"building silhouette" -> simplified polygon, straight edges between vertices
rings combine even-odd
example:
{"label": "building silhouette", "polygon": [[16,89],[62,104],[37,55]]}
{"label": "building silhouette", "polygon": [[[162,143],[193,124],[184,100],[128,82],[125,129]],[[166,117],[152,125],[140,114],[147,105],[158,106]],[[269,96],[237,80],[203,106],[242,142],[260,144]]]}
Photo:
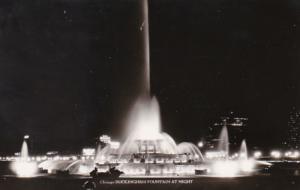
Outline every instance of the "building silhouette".
{"label": "building silhouette", "polygon": [[288,126],[288,130],[287,147],[290,149],[299,149],[300,147],[300,110],[295,107],[293,107],[292,110],[289,115]]}

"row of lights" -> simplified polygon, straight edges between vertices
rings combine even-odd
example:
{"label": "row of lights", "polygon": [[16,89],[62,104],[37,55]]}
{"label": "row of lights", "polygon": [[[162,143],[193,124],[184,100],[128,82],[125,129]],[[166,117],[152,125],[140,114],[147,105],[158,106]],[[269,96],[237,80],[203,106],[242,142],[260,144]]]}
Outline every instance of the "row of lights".
{"label": "row of lights", "polygon": [[[289,151],[283,152],[278,150],[274,150],[272,151],[271,151],[269,156],[271,156],[271,157],[276,159],[283,158],[288,158],[295,159],[300,158],[300,152],[298,151]],[[255,159],[256,158],[261,158],[262,156],[262,152],[260,151],[255,151],[253,155]]]}
{"label": "row of lights", "polygon": [[[176,168],[151,168],[150,171],[151,174],[194,174],[196,169],[195,166],[191,166],[193,167]],[[125,168],[122,170],[126,173],[124,174],[135,175],[139,175],[144,174],[146,173],[146,169],[142,168]]]}
{"label": "row of lights", "polygon": [[[300,158],[300,152],[298,151],[289,151],[283,152],[276,150],[272,150],[274,151],[271,151],[269,156],[276,159],[282,158],[286,158],[295,159]],[[223,158],[227,155],[224,154],[224,152],[216,151],[209,151],[205,153],[205,157],[208,159],[214,159]],[[263,155],[261,151],[256,151],[253,153],[253,157],[257,159],[262,157]],[[231,159],[234,159],[239,157],[243,157],[243,155],[236,153],[228,157]]]}
{"label": "row of lights", "polygon": [[270,156],[273,158],[279,159],[280,158],[287,158],[296,159],[300,157],[300,152],[298,151],[290,151],[282,152],[277,150],[273,150],[272,152],[271,150]]}
{"label": "row of lights", "polygon": [[[278,150],[274,150],[270,152],[270,156],[273,158],[277,159],[282,158],[286,158],[295,159],[300,158],[300,152],[298,151],[290,151],[282,152]],[[55,161],[60,160],[66,161],[67,160],[78,160],[79,158],[76,156],[56,156],[52,157],[44,156],[37,156],[35,157],[30,157],[29,156],[28,161],[36,161],[55,160]],[[223,152],[211,151],[209,151],[205,153],[205,157],[208,159],[222,158],[225,156]],[[0,161],[12,161],[17,160],[22,158],[19,157],[11,156],[8,156],[4,157],[0,157]],[[253,157],[257,159],[262,157],[263,155],[261,151],[256,151],[253,153]],[[81,156],[80,159],[82,160],[93,160],[96,158],[93,156]],[[237,153],[236,153],[232,155],[231,154],[230,159],[234,159],[242,156]],[[181,162],[183,161],[182,159]]]}
{"label": "row of lights", "polygon": [[[52,160],[57,161],[59,160],[63,161],[72,160],[77,160],[79,159],[78,156],[56,156],[52,157],[44,156],[37,156],[35,157],[30,157],[25,161],[41,161]],[[5,157],[0,157],[0,161],[18,161],[23,158],[12,156],[10,156]],[[96,158],[93,156],[81,156],[80,159],[83,160],[93,160]]]}

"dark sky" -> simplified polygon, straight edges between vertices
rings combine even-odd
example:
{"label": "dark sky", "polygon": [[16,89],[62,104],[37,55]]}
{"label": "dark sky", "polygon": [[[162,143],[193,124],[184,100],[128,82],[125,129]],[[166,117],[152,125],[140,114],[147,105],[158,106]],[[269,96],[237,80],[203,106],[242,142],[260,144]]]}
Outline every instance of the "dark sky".
{"label": "dark sky", "polygon": [[[129,0],[0,0],[0,152],[18,152],[24,134],[31,134],[32,146],[35,151],[48,150],[76,149],[82,146],[92,144],[99,134],[107,133],[116,137],[122,132],[122,124],[129,107],[136,96],[138,82],[141,78],[139,15],[137,1]],[[299,106],[300,72],[300,3],[296,0],[280,0],[274,1],[254,0],[150,0],[150,48],[152,93],[156,95],[160,103],[162,115],[163,130],[173,136],[177,141],[196,141],[203,137],[208,127],[219,117],[231,111],[250,119],[246,130],[248,143],[252,146],[278,146],[284,138],[287,127],[288,114],[292,106]]]}

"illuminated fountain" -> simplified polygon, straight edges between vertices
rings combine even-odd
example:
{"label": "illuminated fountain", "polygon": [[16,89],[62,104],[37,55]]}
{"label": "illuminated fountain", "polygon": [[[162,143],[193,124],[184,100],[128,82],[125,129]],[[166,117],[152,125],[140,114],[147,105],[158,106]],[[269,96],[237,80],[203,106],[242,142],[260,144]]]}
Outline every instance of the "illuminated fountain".
{"label": "illuminated fountain", "polygon": [[95,162],[96,162],[99,169],[104,171],[108,169],[111,165],[115,165],[127,175],[173,175],[181,173],[188,174],[195,174],[195,169],[199,169],[204,160],[200,150],[192,143],[185,142],[178,144],[167,134],[161,131],[161,123],[158,103],[155,97],[151,98],[146,96],[139,99],[134,105],[128,120],[128,128],[130,132],[126,140],[119,149],[113,149],[109,144],[105,147],[97,154]]}
{"label": "illuminated fountain", "polygon": [[125,140],[118,149],[108,143],[105,147],[98,147],[94,160],[64,160],[60,159],[48,160],[40,163],[38,167],[46,170],[50,173],[60,170],[67,170],[71,174],[76,174],[87,175],[96,166],[99,172],[106,172],[110,167],[115,167],[124,172],[124,176],[158,176],[162,177],[167,176],[182,176],[186,175],[190,176],[199,173],[221,177],[233,177],[239,175],[247,175],[252,172],[256,162],[248,158],[246,142],[242,142],[239,157],[234,158],[230,157],[228,132],[226,126],[223,127],[220,134],[218,149],[219,157],[215,160],[205,160],[197,146],[191,143],[185,142],[177,144],[171,136],[162,131],[159,104],[155,96],[151,96],[150,83],[150,66],[149,45],[148,0],[139,0],[142,12],[142,19],[139,30],[142,34],[143,38],[141,41],[143,45],[143,76],[141,79],[141,91],[137,99],[130,110],[126,124],[127,131]]}
{"label": "illuminated fountain", "polygon": [[110,166],[114,164],[127,175],[173,175],[181,173],[187,173],[194,174],[196,169],[200,167],[204,160],[200,151],[194,144],[185,142],[178,144],[166,133],[162,132],[161,127],[160,111],[158,102],[156,97],[151,97],[150,88],[150,67],[149,44],[148,4],[147,0],[141,0],[140,3],[143,17],[140,29],[143,36],[143,50],[144,65],[141,92],[139,97],[134,104],[128,117],[126,127],[128,131],[127,136],[125,141],[118,150],[112,148],[108,145],[98,152],[95,161],[99,170],[107,170]]}
{"label": "illuminated fountain", "polygon": [[241,175],[247,175],[252,174],[254,170],[257,163],[258,164],[254,159],[250,158],[248,158],[248,154],[246,142],[245,140],[242,141],[239,152],[234,154],[233,156],[230,156],[229,141],[228,131],[226,126],[224,126],[221,131],[219,141],[218,147],[219,157],[215,160],[212,161],[212,175],[218,176],[221,177],[233,177]]}
{"label": "illuminated fountain", "polygon": [[29,136],[25,134],[21,149],[20,155],[21,156],[11,163],[11,168],[13,172],[15,172],[16,175],[20,177],[31,177],[35,175],[37,171],[37,166],[36,162],[30,160],[28,148],[27,141],[29,138]]}
{"label": "illuminated fountain", "polygon": [[50,174],[58,174],[56,173],[62,171],[66,171],[69,173],[67,174],[80,175],[89,175],[90,171],[94,168],[94,164],[93,160],[83,160],[75,158],[76,159],[72,158],[64,159],[63,158],[58,156],[48,160],[44,161],[39,164],[39,168],[40,168],[47,171]]}
{"label": "illuminated fountain", "polygon": [[[156,98],[151,96],[150,89],[150,69],[148,15],[148,4],[147,0],[142,0],[138,2],[142,11],[142,17],[139,30],[143,37],[141,41],[143,48],[142,56],[143,58],[143,74],[141,80],[141,91],[138,98],[133,105],[129,113],[126,125],[127,131],[125,142],[117,149],[113,148],[110,144],[103,148],[98,147],[95,159],[95,163],[88,163],[84,160],[73,161],[59,160],[48,160],[40,163],[39,167],[53,173],[58,170],[68,170],[73,174],[88,174],[87,170],[80,169],[85,163],[87,168],[93,169],[94,164],[98,167],[99,171],[107,171],[112,166],[116,166],[127,174],[141,174],[145,175],[164,174],[176,174],[178,169],[183,173],[190,172],[194,173],[194,169],[198,167],[199,163],[203,162],[203,158],[201,153],[197,147],[191,143],[181,143],[177,145],[173,139],[167,134],[161,131],[161,126],[160,111],[158,102]],[[182,165],[189,163],[189,168]]]}

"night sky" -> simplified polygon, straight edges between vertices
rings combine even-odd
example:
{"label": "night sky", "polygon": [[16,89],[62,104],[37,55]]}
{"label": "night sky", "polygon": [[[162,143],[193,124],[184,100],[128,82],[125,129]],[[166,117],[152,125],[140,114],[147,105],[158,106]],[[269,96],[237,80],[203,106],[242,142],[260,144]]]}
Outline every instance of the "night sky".
{"label": "night sky", "polygon": [[[105,133],[117,138],[122,133],[127,112],[137,95],[142,66],[141,59],[139,8],[136,0],[0,0],[0,152],[14,152],[19,151],[24,134],[30,134],[32,151],[61,150],[76,150],[84,146],[92,145],[99,135]],[[160,104],[163,130],[175,138],[177,142],[184,141],[197,142],[218,118],[232,111],[238,115],[249,118],[246,134],[249,145],[263,147],[278,146],[286,138],[288,115],[293,106],[299,106],[300,86],[300,2],[296,0],[279,0],[275,1],[255,0],[150,0],[149,10],[150,30],[151,87]]]}

